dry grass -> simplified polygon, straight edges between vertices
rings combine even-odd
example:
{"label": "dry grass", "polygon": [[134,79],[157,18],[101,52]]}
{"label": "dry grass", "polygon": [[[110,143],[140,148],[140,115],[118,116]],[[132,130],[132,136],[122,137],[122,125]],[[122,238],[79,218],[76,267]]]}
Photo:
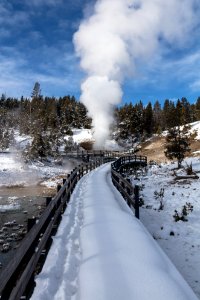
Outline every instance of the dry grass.
{"label": "dry grass", "polygon": [[[148,157],[148,161],[151,160],[153,160],[157,162],[157,163],[170,161],[165,157],[164,151],[165,147],[165,139],[164,137],[160,137],[156,136],[158,137],[152,137],[150,140],[143,143],[141,143],[141,149],[139,153],[138,151],[138,154],[145,155]],[[195,151],[199,151],[200,149],[200,141],[199,141],[193,140],[195,141],[192,141],[190,146],[191,150],[191,153],[187,156],[193,156],[196,155],[192,153]]]}

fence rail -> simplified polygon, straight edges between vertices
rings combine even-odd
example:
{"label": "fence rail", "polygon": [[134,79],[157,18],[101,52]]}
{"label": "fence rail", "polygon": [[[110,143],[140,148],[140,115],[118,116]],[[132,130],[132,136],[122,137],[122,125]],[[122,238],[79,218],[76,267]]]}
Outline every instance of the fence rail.
{"label": "fence rail", "polygon": [[61,216],[68,204],[71,194],[80,178],[90,171],[104,163],[113,160],[110,154],[109,155],[105,155],[89,163],[80,165],[73,170],[63,181],[63,185],[58,187],[56,196],[53,198],[48,197],[46,200],[47,206],[39,220],[33,219],[28,220],[28,229],[29,231],[23,240],[20,246],[16,251],[14,256],[5,268],[0,275],[0,300],[16,300],[21,299],[22,296],[25,295],[26,289],[30,281],[34,274],[37,265],[40,259],[42,254],[46,248],[47,243],[49,242],[53,233],[61,220]]}
{"label": "fence rail", "polygon": [[120,171],[125,167],[123,166],[130,165],[128,166],[132,165],[136,167],[136,166],[143,167],[147,166],[147,158],[146,156],[136,155],[128,155],[130,156],[124,155],[126,156],[122,156],[118,159],[112,164],[112,169],[113,169],[118,172],[122,172]]}
{"label": "fence rail", "polygon": [[[15,254],[4,270],[1,271],[0,278],[0,300],[19,300],[23,296],[28,297],[31,295],[27,294],[28,286],[33,278],[37,266],[44,252],[48,252],[48,247],[51,243],[51,238],[59,224],[62,214],[65,210],[70,199],[70,197],[79,179],[92,170],[104,163],[110,161],[119,156],[119,152],[105,152],[101,151],[91,152],[88,151],[83,155],[87,155],[87,161],[90,161],[75,168],[63,181],[63,185],[58,185],[56,197],[46,197],[46,208],[41,216],[39,220],[33,219],[28,219],[28,232],[27,234],[21,243],[20,247],[16,250]],[[112,164],[112,169],[111,167],[112,180],[114,184],[122,194],[127,201],[128,205],[134,207],[136,217],[139,218],[139,190],[137,186],[133,187],[119,172],[121,168],[124,164],[140,161],[141,165],[146,163],[146,157],[138,156],[122,156]]]}
{"label": "fence rail", "polygon": [[137,185],[133,186],[130,182],[122,176],[121,172],[123,171],[124,167],[132,166],[136,167],[140,166],[141,167],[146,167],[147,165],[147,157],[145,156],[141,156],[134,155],[130,156],[123,156],[121,157],[111,164],[111,173],[112,181],[113,183],[122,195],[127,202],[127,204],[135,209],[135,215],[139,220],[139,186]]}
{"label": "fence rail", "polygon": [[[90,159],[98,157],[108,157],[117,158],[122,154],[118,151],[112,151],[94,150],[79,150],[75,151],[71,151],[67,153],[67,157],[68,156],[75,158],[78,158],[83,159],[83,160],[88,162]],[[66,154],[66,153],[64,154],[65,156]]]}

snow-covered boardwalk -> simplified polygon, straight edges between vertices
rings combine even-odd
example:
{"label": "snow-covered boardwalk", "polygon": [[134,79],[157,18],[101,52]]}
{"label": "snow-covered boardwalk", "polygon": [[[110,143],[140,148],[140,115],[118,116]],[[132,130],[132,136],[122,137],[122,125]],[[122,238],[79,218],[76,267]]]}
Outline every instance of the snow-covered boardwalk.
{"label": "snow-covered boardwalk", "polygon": [[197,298],[182,277],[143,226],[135,217],[121,196],[112,184],[110,176],[110,164],[106,164],[88,174],[81,179],[74,190],[70,203],[64,215],[60,226],[42,271],[37,278],[32,300],[49,300],[53,299],[66,300],[70,299],[75,300],[162,300],[192,300]]}

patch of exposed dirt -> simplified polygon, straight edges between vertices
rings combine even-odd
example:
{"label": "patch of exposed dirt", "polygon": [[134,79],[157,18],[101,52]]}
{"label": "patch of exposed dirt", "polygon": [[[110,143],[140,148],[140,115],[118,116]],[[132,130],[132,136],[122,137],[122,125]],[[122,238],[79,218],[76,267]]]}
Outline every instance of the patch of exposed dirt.
{"label": "patch of exposed dirt", "polygon": [[94,142],[90,141],[82,141],[84,142],[80,142],[79,145],[85,150],[92,150],[93,148]]}
{"label": "patch of exposed dirt", "polygon": [[[136,154],[140,155],[144,155],[148,157],[148,161],[153,160],[157,162],[158,163],[165,162],[169,161],[164,154],[165,146],[166,140],[165,142],[165,137],[155,136],[153,137],[147,141],[140,144],[141,148],[139,152]],[[200,141],[198,140],[193,140],[190,145],[191,151],[189,155],[187,156],[199,156],[200,154]],[[199,151],[199,153],[194,153],[192,152],[197,152],[195,151]]]}

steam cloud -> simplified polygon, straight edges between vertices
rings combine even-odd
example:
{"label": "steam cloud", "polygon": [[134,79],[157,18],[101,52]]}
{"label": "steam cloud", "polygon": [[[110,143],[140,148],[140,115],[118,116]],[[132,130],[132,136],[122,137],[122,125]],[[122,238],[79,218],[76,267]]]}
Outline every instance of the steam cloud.
{"label": "steam cloud", "polygon": [[81,96],[80,100],[86,105],[89,114],[93,120],[95,144],[97,148],[102,148],[109,135],[109,127],[113,119],[113,106],[120,103],[122,96],[122,86],[124,79],[128,76],[136,76],[137,65],[148,61],[153,55],[161,55],[166,44],[176,47],[182,47],[189,37],[192,30],[198,21],[196,12],[199,5],[197,0],[169,0],[165,1],[159,0],[98,0],[95,5],[92,15],[83,20],[74,36],[74,43],[76,52],[80,60],[81,66],[87,75],[86,79],[81,86]]}

